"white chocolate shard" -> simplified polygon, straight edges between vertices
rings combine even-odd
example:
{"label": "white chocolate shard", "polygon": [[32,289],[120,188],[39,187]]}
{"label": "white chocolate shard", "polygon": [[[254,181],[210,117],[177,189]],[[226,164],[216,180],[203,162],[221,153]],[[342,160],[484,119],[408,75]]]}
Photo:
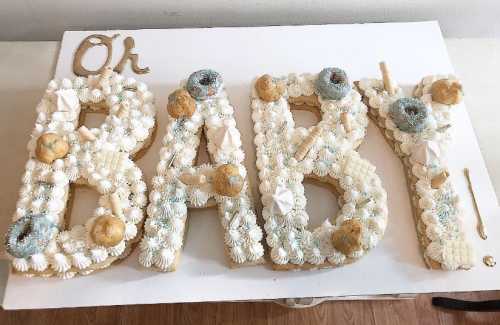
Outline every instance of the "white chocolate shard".
{"label": "white chocolate shard", "polygon": [[112,211],[113,214],[121,219],[124,219],[123,208],[122,210],[121,200],[119,196],[115,191],[112,195],[111,193],[110,199]]}
{"label": "white chocolate shard", "polygon": [[84,139],[88,141],[95,141],[96,139],[95,135],[85,126],[81,126],[78,130],[79,135]]}
{"label": "white chocolate shard", "polygon": [[271,197],[272,198],[271,213],[276,214],[285,215],[293,209],[294,205],[294,196],[291,190],[284,186],[278,185],[275,190]]}
{"label": "white chocolate shard", "polygon": [[391,75],[387,66],[385,62],[383,61],[379,63],[379,64],[383,79],[384,87],[384,88],[391,96],[395,94],[395,89],[394,82],[392,79]]}
{"label": "white chocolate shard", "polygon": [[299,161],[303,160],[304,158],[307,154],[314,144],[317,138],[321,135],[322,131],[323,130],[319,127],[315,127],[311,132],[301,144],[295,154],[295,158]]}
{"label": "white chocolate shard", "polygon": [[231,151],[241,146],[240,132],[236,128],[229,126],[224,125],[216,130],[212,141],[217,148],[224,151]]}
{"label": "white chocolate shard", "polygon": [[435,164],[440,164],[440,159],[441,151],[439,146],[436,142],[424,140],[418,143],[413,147],[411,155],[411,160],[424,166],[429,166]]}
{"label": "white chocolate shard", "polygon": [[72,112],[76,111],[79,107],[80,106],[79,99],[75,90],[71,89],[61,89],[55,92],[56,96],[56,103],[57,111],[62,112]]}

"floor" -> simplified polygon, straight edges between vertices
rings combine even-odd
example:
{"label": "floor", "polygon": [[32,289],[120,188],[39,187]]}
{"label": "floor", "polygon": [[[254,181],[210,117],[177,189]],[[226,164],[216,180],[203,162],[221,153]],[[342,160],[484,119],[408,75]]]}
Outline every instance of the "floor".
{"label": "floor", "polygon": [[[417,299],[394,301],[346,301],[330,302],[314,307],[303,309],[289,309],[273,303],[205,303],[120,306],[27,311],[29,310],[9,311],[0,310],[0,324],[5,325],[21,324],[25,325],[68,324],[186,324],[246,324],[259,325],[298,324],[302,325],[313,324],[410,324],[500,324],[500,312],[495,313],[461,312],[442,310],[431,306],[431,295],[420,295]],[[489,291],[491,292],[473,293],[445,294],[456,298],[473,300],[500,299],[500,291]]]}

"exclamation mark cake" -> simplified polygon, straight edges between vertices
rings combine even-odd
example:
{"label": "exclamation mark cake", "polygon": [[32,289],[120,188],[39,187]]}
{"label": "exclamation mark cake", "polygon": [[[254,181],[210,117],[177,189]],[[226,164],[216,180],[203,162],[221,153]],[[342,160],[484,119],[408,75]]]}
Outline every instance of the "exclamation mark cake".
{"label": "exclamation mark cake", "polygon": [[[251,265],[263,263],[264,250],[261,244],[262,232],[256,221],[256,215],[243,161],[245,156],[241,146],[240,136],[233,114],[233,107],[229,102],[223,84],[221,76],[213,70],[200,70],[192,74],[186,82],[169,96],[168,107],[168,119],[156,175],[153,179],[144,237],[141,242],[139,260],[144,267],[153,267],[160,271],[175,271],[179,261],[186,228],[188,208],[203,208],[217,205],[220,219],[225,232],[224,239],[226,250],[231,266]],[[195,166],[197,153],[202,133],[206,136],[209,154],[213,163]]]}

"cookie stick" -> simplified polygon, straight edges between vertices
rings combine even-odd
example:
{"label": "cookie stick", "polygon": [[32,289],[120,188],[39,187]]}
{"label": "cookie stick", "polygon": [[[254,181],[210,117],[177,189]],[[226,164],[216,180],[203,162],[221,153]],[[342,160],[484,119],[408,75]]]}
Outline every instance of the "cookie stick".
{"label": "cookie stick", "polygon": [[486,229],[485,224],[481,215],[479,209],[475,196],[470,176],[469,170],[468,168],[464,168],[464,173],[468,183],[468,188],[472,196],[474,208],[477,216],[478,221],[477,228],[479,235],[483,240],[487,239]]}
{"label": "cookie stick", "polygon": [[385,62],[381,61],[379,64],[380,69],[383,77],[384,88],[391,96],[395,94],[395,89],[394,84],[389,71]]}

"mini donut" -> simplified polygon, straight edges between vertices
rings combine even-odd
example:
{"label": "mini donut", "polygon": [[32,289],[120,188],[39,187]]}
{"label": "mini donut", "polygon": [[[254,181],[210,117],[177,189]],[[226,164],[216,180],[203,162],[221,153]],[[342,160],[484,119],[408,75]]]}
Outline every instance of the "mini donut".
{"label": "mini donut", "polygon": [[194,100],[189,93],[184,89],[178,89],[169,95],[168,100],[167,110],[170,115],[174,118],[181,118],[185,117],[190,118],[193,114],[195,112],[196,104]]}
{"label": "mini donut", "polygon": [[29,256],[43,252],[50,241],[55,234],[56,225],[48,220],[44,215],[27,215],[17,220],[10,226],[6,235],[5,245],[8,253],[13,256],[19,258],[25,258]]}
{"label": "mini donut", "polygon": [[402,131],[412,133],[419,133],[424,129],[428,118],[428,111],[423,101],[417,98],[411,97],[405,97],[397,100],[391,105],[389,114],[396,126]]}
{"label": "mini donut", "polygon": [[264,101],[268,102],[272,102],[278,100],[283,94],[285,90],[284,84],[276,81],[271,75],[265,74],[259,78],[256,82],[255,87],[259,97]]}
{"label": "mini donut", "polygon": [[215,95],[219,92],[222,84],[222,79],[219,73],[213,70],[207,69],[203,69],[195,72],[190,75],[188,79],[186,88],[189,93],[194,99],[199,100],[203,100]]}
{"label": "mini donut", "polygon": [[316,83],[316,88],[319,93],[324,99],[335,100],[339,100],[346,96],[349,92],[351,88],[347,75],[345,71],[339,68],[324,68],[319,74]]}

